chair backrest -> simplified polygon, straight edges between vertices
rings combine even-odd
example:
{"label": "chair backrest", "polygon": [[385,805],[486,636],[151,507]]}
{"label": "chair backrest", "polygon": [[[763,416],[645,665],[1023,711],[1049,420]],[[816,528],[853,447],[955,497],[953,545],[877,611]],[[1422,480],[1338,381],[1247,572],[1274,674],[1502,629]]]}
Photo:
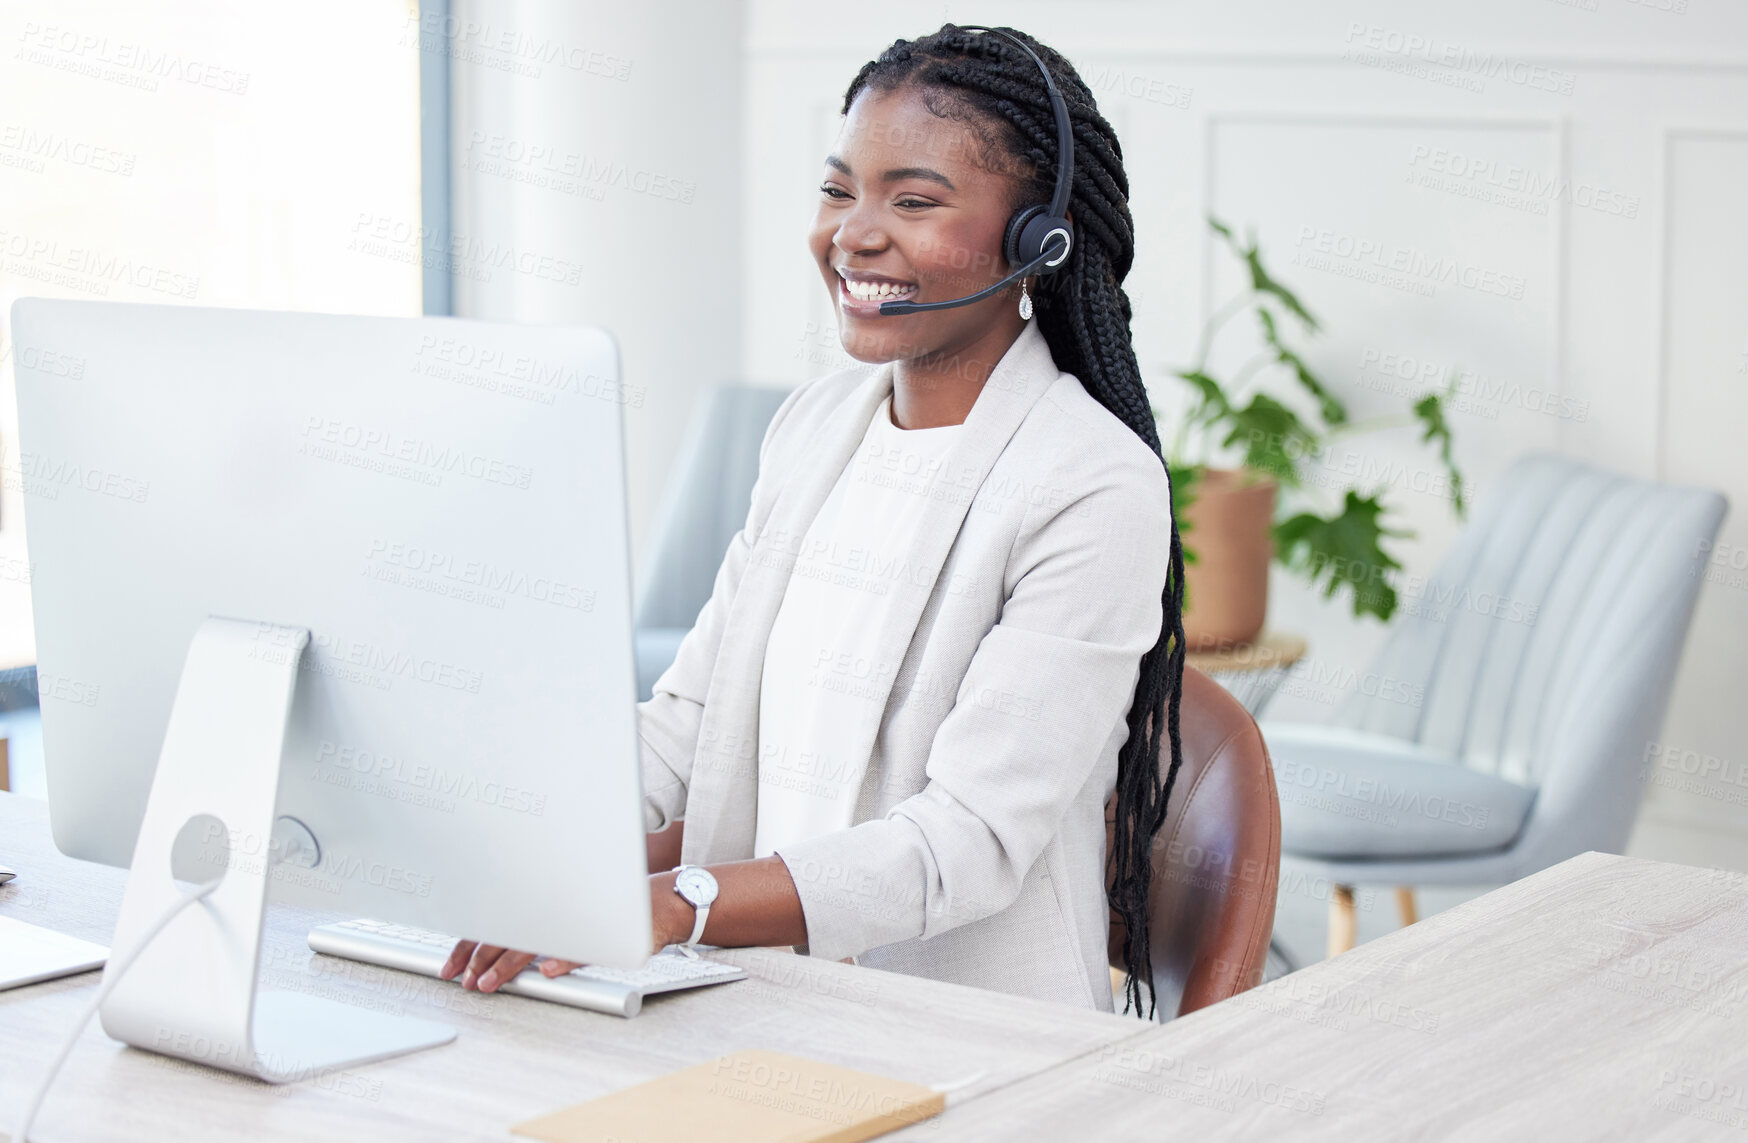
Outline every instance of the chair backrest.
{"label": "chair backrest", "polygon": [[[1233,696],[1207,676],[1186,667],[1181,705],[1181,762],[1165,821],[1153,841],[1150,905],[1150,955],[1158,1020],[1170,1020],[1244,991],[1260,983],[1273,928],[1280,860],[1281,819],[1273,769],[1262,737],[1252,717]],[[1112,967],[1123,967],[1123,925],[1113,913],[1109,957]],[[1115,810],[1115,798],[1107,806],[1107,855]],[[1170,760],[1167,746],[1160,761],[1162,777]]]}
{"label": "chair backrest", "polygon": [[1648,743],[1657,736],[1711,546],[1728,505],[1716,491],[1656,484],[1550,454],[1532,454],[1514,463],[1430,580],[1402,593],[1397,627],[1372,666],[1370,683],[1352,694],[1335,716],[1338,723],[1415,742],[1459,759],[1466,766],[1539,789],[1531,820],[1570,817],[1577,832],[1559,847],[1563,857],[1590,848],[1617,851],[1627,840],[1643,786],[1636,778]]}
{"label": "chair backrest", "polygon": [[635,627],[691,628],[714,589],[715,578],[734,534],[745,525],[758,468],[760,446],[769,423],[790,390],[725,382],[713,388],[689,425],[676,474],[665,494],[649,563],[636,594]]}

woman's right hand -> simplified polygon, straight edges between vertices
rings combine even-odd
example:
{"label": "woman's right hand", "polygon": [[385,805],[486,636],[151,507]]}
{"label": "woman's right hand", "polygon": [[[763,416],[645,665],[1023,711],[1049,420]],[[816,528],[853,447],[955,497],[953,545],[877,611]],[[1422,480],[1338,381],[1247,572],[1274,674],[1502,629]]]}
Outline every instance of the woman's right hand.
{"label": "woman's right hand", "polygon": [[[538,955],[491,946],[482,946],[463,938],[458,941],[439,973],[440,979],[449,980],[461,972],[463,988],[485,992],[494,992],[534,961]],[[661,832],[646,835],[646,849],[649,868],[652,874],[673,869],[680,861],[684,822],[678,819]],[[540,962],[539,970],[548,977],[557,977],[580,967],[580,962],[547,959]],[[652,954],[660,951],[662,938],[658,935]]]}
{"label": "woman's right hand", "polygon": [[[537,954],[480,944],[463,939],[458,941],[439,973],[439,979],[449,980],[462,973],[462,986],[467,989],[490,993],[494,992],[537,959]],[[561,976],[581,966],[577,963],[549,958],[541,961],[538,969],[549,978]]]}

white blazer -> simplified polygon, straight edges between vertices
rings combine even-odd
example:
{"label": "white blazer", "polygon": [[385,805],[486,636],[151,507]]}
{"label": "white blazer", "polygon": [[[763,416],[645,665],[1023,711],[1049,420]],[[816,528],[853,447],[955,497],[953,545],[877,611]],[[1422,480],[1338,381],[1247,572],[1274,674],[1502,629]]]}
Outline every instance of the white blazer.
{"label": "white blazer", "polygon": [[[1107,963],[1104,808],[1112,793],[1142,656],[1157,641],[1169,558],[1171,493],[1160,457],[1055,363],[1034,320],[1002,357],[974,403],[909,549],[886,567],[852,569],[888,578],[896,598],[877,637],[878,663],[839,665],[861,675],[867,714],[842,729],[849,757],[866,759],[853,827],[779,849],[800,894],[809,939],[799,952],[1085,1007],[1113,1011]],[[855,367],[804,383],[783,401],[766,432],[746,526],[731,542],[709,600],[639,713],[646,828],[653,832],[684,818],[682,860],[701,865],[751,858],[757,822],[759,689],[766,644],[803,536],[893,385],[893,366]]]}

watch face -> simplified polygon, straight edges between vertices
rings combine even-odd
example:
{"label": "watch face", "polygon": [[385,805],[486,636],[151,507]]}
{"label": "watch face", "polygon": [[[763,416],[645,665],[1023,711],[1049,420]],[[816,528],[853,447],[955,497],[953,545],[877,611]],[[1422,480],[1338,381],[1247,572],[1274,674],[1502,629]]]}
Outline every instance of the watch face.
{"label": "watch face", "polygon": [[693,906],[703,906],[711,904],[717,897],[718,886],[714,876],[702,868],[689,868],[680,872],[676,879],[675,887]]}

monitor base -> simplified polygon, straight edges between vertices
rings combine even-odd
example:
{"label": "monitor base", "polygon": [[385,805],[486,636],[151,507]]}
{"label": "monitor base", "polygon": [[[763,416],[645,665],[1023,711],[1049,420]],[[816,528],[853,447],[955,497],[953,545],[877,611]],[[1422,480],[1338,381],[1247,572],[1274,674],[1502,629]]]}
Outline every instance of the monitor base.
{"label": "monitor base", "polygon": [[417,1018],[387,1014],[292,991],[264,991],[257,994],[253,1032],[255,1059],[249,1073],[273,1083],[294,1082],[449,1043],[456,1038],[456,1029],[446,1024]]}
{"label": "monitor base", "polygon": [[[295,992],[256,990],[269,877],[276,862],[315,864],[320,856],[314,838],[291,831],[275,840],[276,802],[286,726],[307,629],[209,617],[194,634],[178,687],[132,862],[105,980],[128,949],[140,948],[100,1007],[102,1025],[111,1037],[136,1047],[277,1083],[292,1082],[450,1042],[456,1030],[433,1021],[385,1014]],[[216,882],[216,889],[163,921],[185,895],[179,882]]]}

